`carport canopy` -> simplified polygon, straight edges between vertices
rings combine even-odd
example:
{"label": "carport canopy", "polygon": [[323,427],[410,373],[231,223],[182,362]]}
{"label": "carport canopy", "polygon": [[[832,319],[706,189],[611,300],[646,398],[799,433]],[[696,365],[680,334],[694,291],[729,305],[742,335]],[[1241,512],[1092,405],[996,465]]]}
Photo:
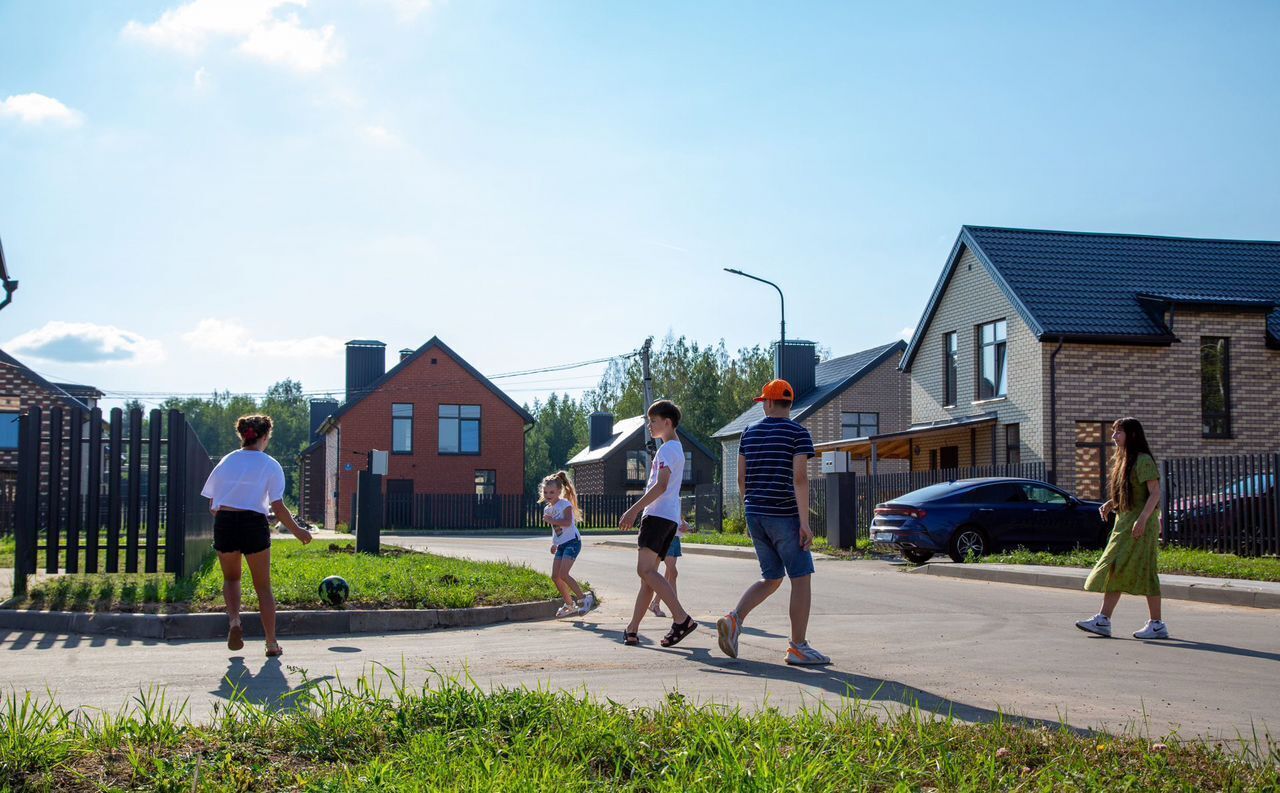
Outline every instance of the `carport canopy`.
{"label": "carport canopy", "polygon": [[974,428],[997,423],[997,416],[992,413],[925,424],[915,425],[906,430],[861,438],[845,439],[815,444],[815,451],[819,454],[830,451],[846,452],[854,459],[911,459],[913,445],[932,437],[950,433],[959,428]]}

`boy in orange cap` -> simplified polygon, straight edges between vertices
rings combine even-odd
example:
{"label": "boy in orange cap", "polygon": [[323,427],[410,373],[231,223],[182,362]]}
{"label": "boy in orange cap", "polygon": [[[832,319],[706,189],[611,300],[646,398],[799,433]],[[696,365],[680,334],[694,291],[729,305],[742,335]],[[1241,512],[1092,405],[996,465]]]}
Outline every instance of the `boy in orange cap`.
{"label": "boy in orange cap", "polygon": [[726,655],[737,658],[742,621],[780,587],[784,574],[791,580],[790,614],[791,638],[785,661],[793,665],[828,665],[832,660],[809,645],[806,636],[811,606],[811,576],[814,570],[811,548],[813,534],[809,526],[808,460],[816,454],[809,431],[789,417],[795,393],[788,381],[776,379],[765,385],[756,401],[763,403],[765,417],[745,430],[741,438],[738,461],[738,485],[743,496],[747,523],[763,576],[745,591],[736,607],[717,622],[718,644]]}

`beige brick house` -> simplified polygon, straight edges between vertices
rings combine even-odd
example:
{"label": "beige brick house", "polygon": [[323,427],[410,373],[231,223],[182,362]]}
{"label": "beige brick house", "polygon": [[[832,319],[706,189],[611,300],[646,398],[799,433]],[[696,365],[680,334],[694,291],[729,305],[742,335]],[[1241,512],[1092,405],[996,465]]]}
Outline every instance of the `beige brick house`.
{"label": "beige brick house", "polygon": [[1110,422],[1129,414],[1144,422],[1158,458],[1276,451],[1280,440],[1280,243],[1027,230],[964,226],[900,365],[910,376],[912,430],[890,444],[874,438],[851,451],[856,456],[878,446],[878,456],[909,458],[912,470],[1043,461],[1049,478],[1086,499],[1099,497],[1107,463]]}
{"label": "beige brick house", "polygon": [[[901,341],[825,361],[818,362],[814,342],[787,341],[783,363],[774,366],[792,385],[799,397],[793,403],[791,418],[809,429],[816,444],[847,438],[859,438],[906,429],[910,422],[909,379],[897,366],[907,344]],[[755,404],[713,435],[722,445],[723,491],[726,504],[738,504],[737,479],[738,446],[743,430],[763,418],[763,406]],[[810,466],[811,482],[820,477],[820,462],[816,457]],[[885,470],[894,470],[891,462]],[[775,359],[779,349],[775,343]]]}

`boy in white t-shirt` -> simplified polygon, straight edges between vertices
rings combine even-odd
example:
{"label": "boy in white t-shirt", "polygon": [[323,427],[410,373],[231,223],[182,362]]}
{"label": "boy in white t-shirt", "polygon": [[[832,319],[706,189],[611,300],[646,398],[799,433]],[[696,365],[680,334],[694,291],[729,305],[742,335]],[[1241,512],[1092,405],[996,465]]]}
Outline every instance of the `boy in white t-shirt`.
{"label": "boy in white t-shirt", "polygon": [[658,565],[666,557],[682,519],[680,493],[685,461],[683,449],[677,435],[681,414],[679,408],[670,400],[659,400],[649,407],[647,414],[651,436],[662,442],[655,455],[651,466],[646,492],[620,519],[620,528],[631,529],[640,516],[637,570],[640,583],[632,618],[624,634],[624,643],[630,646],[639,645],[638,628],[655,593],[670,609],[673,620],[672,628],[660,642],[663,647],[675,646],[698,626],[681,605],[674,590],[664,576],[658,572]]}

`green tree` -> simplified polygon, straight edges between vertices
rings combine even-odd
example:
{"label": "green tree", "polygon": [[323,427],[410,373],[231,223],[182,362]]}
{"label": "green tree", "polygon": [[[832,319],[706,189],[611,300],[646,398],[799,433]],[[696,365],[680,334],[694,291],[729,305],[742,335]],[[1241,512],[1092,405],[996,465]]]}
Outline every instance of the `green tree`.
{"label": "green tree", "polygon": [[525,479],[526,493],[535,494],[543,477],[566,467],[567,461],[587,443],[588,429],[587,425],[589,412],[585,405],[568,396],[553,393],[545,402],[535,401],[532,406],[526,405],[526,409],[535,417],[536,423],[526,437],[526,456]]}

